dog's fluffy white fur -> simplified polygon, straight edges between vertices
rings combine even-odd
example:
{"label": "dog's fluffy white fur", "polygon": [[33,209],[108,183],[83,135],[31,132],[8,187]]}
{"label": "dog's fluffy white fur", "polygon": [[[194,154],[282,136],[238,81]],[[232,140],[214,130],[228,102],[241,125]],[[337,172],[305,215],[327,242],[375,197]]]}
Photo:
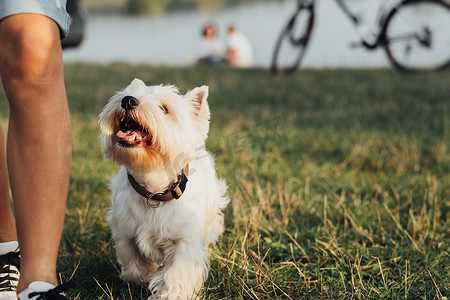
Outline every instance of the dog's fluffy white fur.
{"label": "dog's fluffy white fur", "polygon": [[[208,246],[216,242],[223,231],[223,210],[230,200],[226,195],[226,183],[216,176],[213,158],[205,149],[205,140],[208,134],[210,113],[207,101],[208,87],[204,86],[196,88],[182,96],[174,86],[146,86],[140,79],[134,79],[128,87],[112,96],[98,118],[101,129],[101,146],[106,159],[110,159],[122,165],[117,175],[111,182],[111,207],[106,218],[110,225],[118,259],[122,269],[122,277],[126,280],[148,285],[153,295],[148,299],[192,299],[197,295],[208,275],[209,267]],[[145,198],[134,191],[127,178],[128,171],[141,186],[152,192],[163,191],[170,187],[186,164],[190,165],[185,193],[178,199],[162,203],[158,208],[148,207]],[[132,96],[135,101],[128,107],[121,102],[127,96]]]}

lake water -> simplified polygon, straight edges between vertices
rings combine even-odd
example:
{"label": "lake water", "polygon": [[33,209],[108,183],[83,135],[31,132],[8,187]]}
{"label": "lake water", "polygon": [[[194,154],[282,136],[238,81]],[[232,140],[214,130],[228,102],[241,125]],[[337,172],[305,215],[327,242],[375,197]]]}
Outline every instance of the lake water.
{"label": "lake water", "polygon": [[[101,63],[125,62],[135,64],[142,63],[155,65],[184,66],[193,64],[202,26],[208,21],[212,20],[219,26],[219,38],[224,39],[226,27],[230,24],[236,25],[251,41],[254,54],[254,65],[265,67],[269,66],[273,49],[279,33],[294,10],[296,0],[285,0],[250,4],[210,13],[194,12],[179,12],[150,17],[135,17],[91,15],[88,20],[84,41],[79,48],[64,50],[64,58],[66,62],[77,61]],[[369,52],[363,49],[350,49],[350,43],[358,41],[358,35],[348,20],[332,0],[318,0],[315,31],[309,48],[304,60],[303,66],[316,68],[327,67],[380,67],[389,65],[382,49]],[[375,0],[355,0],[349,2],[355,10],[375,17],[379,2]]]}

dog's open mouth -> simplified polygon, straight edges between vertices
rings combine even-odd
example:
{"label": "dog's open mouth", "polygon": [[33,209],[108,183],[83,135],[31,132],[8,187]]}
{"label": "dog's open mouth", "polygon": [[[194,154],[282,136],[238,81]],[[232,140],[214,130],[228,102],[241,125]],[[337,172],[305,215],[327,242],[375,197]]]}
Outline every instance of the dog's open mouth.
{"label": "dog's open mouth", "polygon": [[132,116],[126,115],[120,119],[119,130],[116,135],[119,138],[118,143],[122,146],[127,147],[131,147],[147,145],[151,144],[151,136],[148,130],[136,120]]}

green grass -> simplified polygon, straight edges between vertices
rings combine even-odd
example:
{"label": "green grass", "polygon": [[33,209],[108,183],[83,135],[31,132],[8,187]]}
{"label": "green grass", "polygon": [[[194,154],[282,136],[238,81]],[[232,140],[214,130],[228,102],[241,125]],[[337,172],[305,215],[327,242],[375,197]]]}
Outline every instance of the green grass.
{"label": "green grass", "polygon": [[127,12],[136,15],[151,15],[158,14],[164,11],[172,9],[192,9],[197,8],[204,11],[216,11],[226,6],[240,4],[255,2],[255,0],[178,0],[167,0],[159,1],[137,0],[84,0],[83,4],[90,13],[123,13]]}
{"label": "green grass", "polygon": [[[211,128],[207,146],[215,156],[218,173],[227,180],[232,201],[226,210],[226,231],[211,252],[211,271],[199,299],[443,299],[450,294],[449,220],[450,212],[450,72],[409,76],[390,70],[303,70],[289,78],[273,78],[263,69],[237,70],[225,68],[157,68],[145,66],[94,66],[72,64],[66,66],[66,82],[72,117],[74,148],[67,214],[61,245],[58,269],[63,280],[74,277],[79,285],[69,294],[71,299],[145,299],[149,295],[145,288],[124,283],[118,278],[119,270],[105,217],[109,202],[108,182],[119,167],[113,163],[104,161],[99,147],[97,117],[109,97],[116,91],[123,88],[136,76],[149,84],[172,83],[184,91],[206,83],[210,88],[209,102],[212,113]],[[0,102],[2,112],[7,110],[6,100]]]}

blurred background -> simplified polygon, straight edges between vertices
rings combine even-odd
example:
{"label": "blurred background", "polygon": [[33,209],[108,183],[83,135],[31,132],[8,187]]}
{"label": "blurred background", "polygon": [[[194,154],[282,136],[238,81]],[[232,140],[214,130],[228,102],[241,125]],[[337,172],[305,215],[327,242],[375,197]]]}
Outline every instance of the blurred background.
{"label": "blurred background", "polygon": [[[214,22],[217,27],[219,41],[225,39],[227,27],[232,24],[245,34],[250,41],[253,49],[253,66],[268,67],[278,35],[295,8],[296,0],[165,0],[158,1],[136,0],[70,0],[67,7],[73,6],[81,15],[79,28],[72,28],[71,36],[64,43],[73,45],[64,52],[65,62],[125,63],[170,66],[186,66],[194,64],[203,26],[208,22]],[[355,30],[334,1],[321,0],[317,1],[316,26],[308,51],[302,63],[303,66],[313,68],[332,67],[385,67],[389,64],[382,49],[369,52],[360,48],[352,49],[348,46],[359,39]],[[358,13],[367,17],[368,25],[372,26],[380,6],[381,0],[348,0],[349,6]],[[78,18],[73,18],[74,24]]]}

